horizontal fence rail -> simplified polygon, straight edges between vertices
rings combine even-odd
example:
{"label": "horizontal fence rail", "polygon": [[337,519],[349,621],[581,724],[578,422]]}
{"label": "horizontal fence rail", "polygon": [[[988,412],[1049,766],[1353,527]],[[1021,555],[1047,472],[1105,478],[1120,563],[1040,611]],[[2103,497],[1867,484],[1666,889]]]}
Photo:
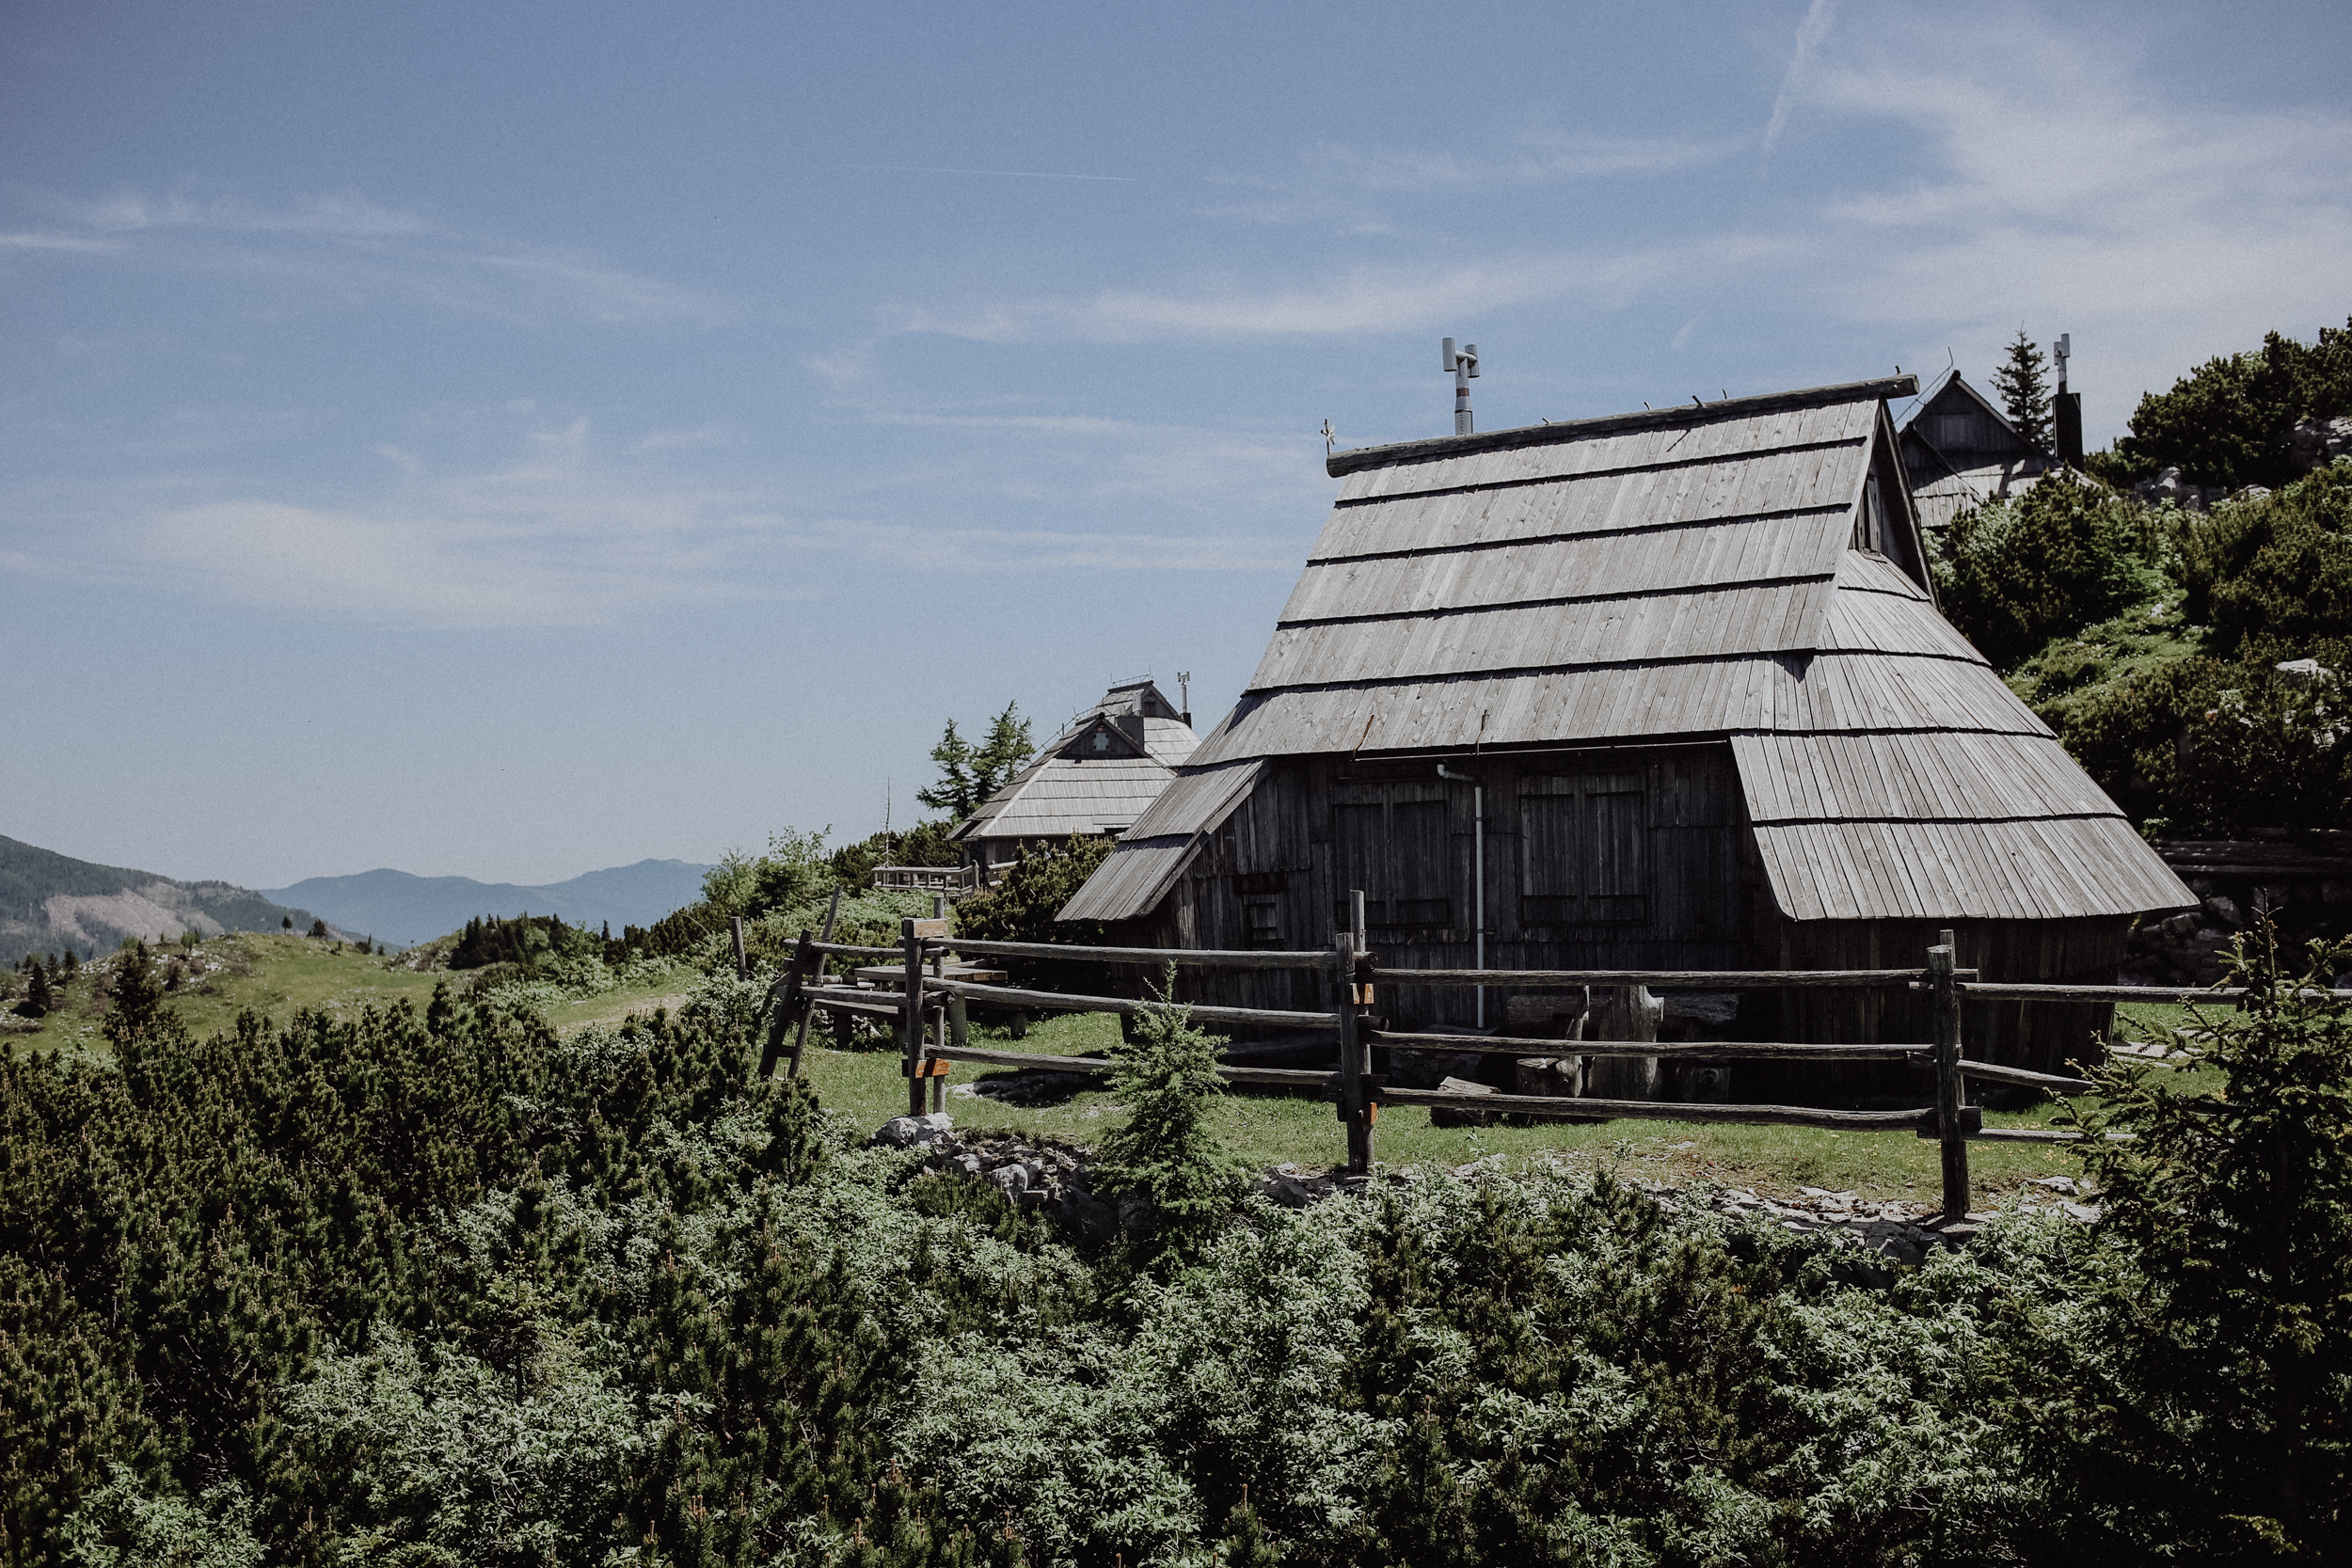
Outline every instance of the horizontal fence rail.
{"label": "horizontal fence rail", "polygon": [[1051,1010],[1139,1014],[1164,1010],[1183,1010],[1195,1022],[1284,1024],[1295,1027],[1336,1026],[1337,1014],[1329,1012],[1311,1012],[1164,1003],[1155,1001],[1042,991],[946,979],[926,974],[922,982],[922,990],[1011,1007],[1029,1007]]}
{"label": "horizontal fence rail", "polygon": [[886,960],[895,960],[903,958],[901,949],[895,947],[877,947],[834,943],[825,942],[813,941],[808,943],[809,951],[818,954],[843,957]]}
{"label": "horizontal fence rail", "polygon": [[1786,987],[1860,989],[1903,986],[1923,980],[1927,972],[1919,969],[1709,972],[1694,971],[1540,971],[1427,969],[1393,969],[1375,966],[1366,977],[1388,985],[1474,986],[1522,990],[1558,988],[1640,986],[1657,990],[1725,990]]}
{"label": "horizontal fence rail", "polygon": [[1796,1106],[1609,1100],[1383,1088],[1380,1099],[1388,1103],[1600,1119],[1648,1119],[1804,1126],[1837,1131],[1876,1131],[1918,1132],[1933,1137],[1937,1127],[1935,1107],[1880,1111],[1842,1111]]}
{"label": "horizontal fence rail", "polygon": [[[2122,1003],[2167,1003],[2180,1005],[2217,1001],[2236,1001],[2248,995],[2246,988],[2169,988],[1963,981],[1960,988],[1965,998],[1976,1000],[2066,1000]],[[2296,989],[2294,994],[2300,999],[2352,999],[2352,990]]]}
{"label": "horizontal fence rail", "polygon": [[1597,1040],[1416,1034],[1369,1030],[1365,1038],[1382,1048],[1540,1056],[1670,1057],[1690,1059],[1896,1060],[1929,1055],[1936,1049],[1931,1044],[1812,1044],[1794,1042],[1681,1042]]}
{"label": "horizontal fence rail", "polygon": [[[1143,966],[1177,965],[1234,969],[1327,969],[1333,960],[1330,951],[1301,952],[1238,950],[1137,949],[952,939],[926,939],[925,951],[1107,962]],[[894,948],[888,956],[899,956]]]}

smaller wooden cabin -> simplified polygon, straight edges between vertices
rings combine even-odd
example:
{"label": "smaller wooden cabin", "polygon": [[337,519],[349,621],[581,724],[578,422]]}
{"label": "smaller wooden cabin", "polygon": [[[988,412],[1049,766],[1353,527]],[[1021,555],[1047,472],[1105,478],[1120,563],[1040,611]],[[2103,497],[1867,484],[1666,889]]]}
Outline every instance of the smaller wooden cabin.
{"label": "smaller wooden cabin", "polygon": [[1061,844],[1072,837],[1120,836],[1154,801],[1199,743],[1188,721],[1148,678],[1113,686],[952,833],[967,859],[987,879],[1017,859],[1024,850]]}
{"label": "smaller wooden cabin", "polygon": [[1930,531],[1941,528],[1964,510],[2024,494],[2046,472],[2058,466],[2052,454],[2027,443],[2001,411],[1953,369],[1944,373],[1898,425],[1904,466],[1921,527]]}
{"label": "smaller wooden cabin", "polygon": [[[2000,980],[2113,983],[2133,919],[2197,901],[2038,719],[1940,614],[1887,399],[1916,391],[1905,377],[1333,453],[1336,503],[1243,697],[1061,914],[1112,925],[1116,940],[1153,947],[1317,947],[1348,923],[1349,890],[1365,893],[1372,946],[1394,967],[1500,969],[1827,969],[1919,966],[1938,929],[1955,930],[1960,963]],[[1906,995],[1793,989],[1743,1002],[1736,1024],[1742,1037],[1820,1041],[1925,1040],[1924,1005]],[[1972,1005],[1966,1022],[1971,1056],[2047,1070],[2083,1051],[2110,1010],[2089,1003]],[[1277,1007],[1321,1006],[1316,977],[1278,971],[1184,972],[1198,1000]],[[1380,1006],[1401,1026],[1474,1024],[1470,990],[1387,987]],[[1857,1094],[1899,1088],[1862,1074],[1810,1068],[1820,1079],[1785,1091]]]}

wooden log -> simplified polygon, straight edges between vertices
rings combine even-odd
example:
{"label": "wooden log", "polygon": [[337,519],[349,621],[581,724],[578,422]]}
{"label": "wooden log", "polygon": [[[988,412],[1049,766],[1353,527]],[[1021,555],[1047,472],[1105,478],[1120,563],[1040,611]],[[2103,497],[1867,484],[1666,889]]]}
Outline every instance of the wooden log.
{"label": "wooden log", "polygon": [[1955,945],[1950,930],[1940,931],[1940,942],[1928,950],[1928,972],[1934,989],[1931,1009],[1931,1030],[1935,1042],[1936,1119],[1941,1132],[1942,1212],[1948,1221],[1958,1222],[1968,1211],[1969,1182],[1965,1134],[1961,1124],[1965,1085],[1961,1072],[1960,1002],[1954,975]]}
{"label": "wooden log", "polygon": [[1735,971],[1527,971],[1379,968],[1373,971],[1368,978],[1387,985],[1491,986],[1521,990],[1641,985],[1655,990],[1746,990],[1788,987],[1861,989],[1900,986],[1921,980],[1925,972],[1915,969],[1872,970]]}
{"label": "wooden log", "polygon": [[[815,1008],[803,1006],[802,1009],[794,1042],[790,1054],[787,1077],[796,1078],[801,1074],[806,1041]],[[840,888],[835,885],[818,941],[829,940],[834,930],[842,895]],[[816,944],[803,931],[803,945],[814,958],[814,970],[802,983],[806,984],[808,978],[822,981],[828,958],[815,951]]]}
{"label": "wooden log", "polygon": [[[2082,1134],[2075,1131],[2054,1129],[1983,1128],[1969,1134],[1971,1141],[2045,1144],[2078,1142],[2082,1140]],[[2107,1132],[2104,1141],[2134,1141],[2137,1135],[2126,1132]]]}
{"label": "wooden log", "polygon": [[1459,1036],[1375,1031],[1368,1036],[1373,1044],[1389,1047],[1522,1055],[1661,1056],[1692,1059],[1898,1060],[1931,1055],[1935,1048],[1930,1044],[1813,1044],[1794,1042],[1667,1042]]}
{"label": "wooden log", "polygon": [[[1359,1035],[1359,1019],[1356,980],[1356,936],[1353,930],[1334,932],[1330,956],[1331,976],[1335,990],[1341,1088],[1339,1113],[1346,1130],[1346,1168],[1351,1175],[1368,1175],[1373,1162],[1372,1115],[1364,1087],[1366,1051]],[[1362,894],[1353,895],[1359,909]]]}
{"label": "wooden log", "polygon": [[1539,1115],[1612,1119],[1646,1119],[1713,1123],[1804,1126],[1837,1131],[1875,1131],[1915,1132],[1934,1124],[1934,1108],[1888,1111],[1840,1111],[1797,1106],[1597,1100],[1584,1098],[1450,1094],[1443,1091],[1386,1088],[1379,1093],[1380,1101],[1392,1105],[1460,1106]]}
{"label": "wooden log", "polygon": [[924,1085],[914,1070],[921,1054],[925,1026],[923,991],[925,984],[923,941],[920,930],[925,922],[908,918],[900,922],[904,969],[903,1006],[899,1020],[902,1046],[910,1086],[908,1114],[918,1117],[926,1114]]}
{"label": "wooden log", "polygon": [[2061,1094],[2082,1094],[2090,1092],[2096,1085],[2084,1079],[2042,1073],[2017,1068],[1963,1060],[1959,1065],[1963,1078],[2045,1089]]}
{"label": "wooden log", "polygon": [[[1141,1013],[1168,1004],[1130,999],[1029,990],[1016,988],[975,985],[954,980],[936,979],[925,981],[929,989],[984,1002],[1060,1011]],[[1335,1014],[1181,1004],[1195,1022],[1267,1022],[1300,1027],[1326,1027],[1335,1023]]]}
{"label": "wooden log", "polygon": [[816,951],[832,956],[874,959],[898,959],[903,957],[901,949],[895,947],[876,947],[850,945],[819,942],[815,944]]}
{"label": "wooden log", "polygon": [[1160,949],[1138,949],[953,939],[940,942],[941,948],[961,954],[1098,961],[1159,967],[1171,962],[1183,966],[1243,969],[1305,969],[1325,967],[1329,961],[1328,952],[1311,952]]}
{"label": "wooden log", "polygon": [[862,1013],[897,1019],[905,1010],[900,993],[831,988],[805,988],[803,994],[810,1006],[839,1013]]}
{"label": "wooden log", "polygon": [[[756,1075],[760,1080],[772,1076],[783,1049],[783,1037],[798,1012],[804,1037],[806,1011],[801,1007],[803,974],[812,964],[823,961],[810,954],[811,933],[803,928],[780,983]],[[797,1046],[793,1052],[794,1073],[796,1077],[799,1054]]]}
{"label": "wooden log", "polygon": [[[951,1046],[934,1051],[930,1054],[952,1061],[1107,1077],[1117,1071],[1117,1065],[1106,1058],[1056,1056],[977,1047]],[[1339,1097],[1338,1075],[1327,1071],[1220,1066],[1215,1069],[1227,1082],[1301,1089],[1330,1100]]]}
{"label": "wooden log", "polygon": [[[2147,987],[2067,985],[2029,983],[2008,984],[1967,981],[1962,987],[1964,997],[1974,1000],[2069,1000],[2124,1003],[2191,1004],[2204,1002],[2234,1002],[2248,994],[2244,988],[2177,989]],[[2298,989],[2296,995],[2305,1000],[2352,1000],[2352,990]]]}
{"label": "wooden log", "polygon": [[741,915],[730,916],[730,928],[737,973],[739,980],[749,979],[751,972],[744,937],[744,924]]}

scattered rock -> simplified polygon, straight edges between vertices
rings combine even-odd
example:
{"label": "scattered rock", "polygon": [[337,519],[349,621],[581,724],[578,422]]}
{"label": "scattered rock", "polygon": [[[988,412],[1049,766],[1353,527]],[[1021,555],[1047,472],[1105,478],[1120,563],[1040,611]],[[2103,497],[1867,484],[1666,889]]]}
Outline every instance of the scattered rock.
{"label": "scattered rock", "polygon": [[903,1116],[891,1118],[872,1135],[874,1143],[887,1147],[909,1148],[932,1145],[952,1132],[952,1118],[947,1113],[939,1112],[922,1116]]}
{"label": "scattered rock", "polygon": [[[1492,1126],[1497,1117],[1497,1112],[1452,1106],[1433,1106],[1429,1112],[1432,1126]],[[1449,1076],[1437,1085],[1438,1091],[1466,1095],[1491,1095],[1496,1092],[1492,1085]]]}

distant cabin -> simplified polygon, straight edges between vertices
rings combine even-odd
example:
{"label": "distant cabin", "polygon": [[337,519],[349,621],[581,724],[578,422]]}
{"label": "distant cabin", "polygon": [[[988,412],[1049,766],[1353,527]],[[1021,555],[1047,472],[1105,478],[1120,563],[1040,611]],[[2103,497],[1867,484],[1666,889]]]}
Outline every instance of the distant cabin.
{"label": "distant cabin", "polygon": [[2001,412],[1953,369],[1945,372],[1898,426],[1904,466],[1922,529],[1941,529],[1963,510],[2022,495],[2057,464],[2050,453],[2028,444]]}
{"label": "distant cabin", "polygon": [[1118,837],[1156,800],[1199,744],[1186,714],[1181,713],[1149,679],[1115,685],[979,808],[954,834],[967,860],[988,876],[1018,859],[1024,849],[1061,845],[1072,837]]}
{"label": "distant cabin", "polygon": [[[1888,399],[1916,390],[1908,377],[1333,453],[1339,497],[1245,694],[1060,915],[1112,924],[1120,941],[1200,948],[1319,948],[1348,923],[1348,890],[1365,892],[1372,946],[1397,967],[1470,967],[1482,926],[1489,967],[1702,969],[1916,966],[1941,927],[1956,930],[1960,963],[2010,980],[2112,983],[2134,917],[2197,902],[2055,738],[1938,612]],[[1926,1040],[1926,1022],[1899,997],[1792,988],[1743,1003],[1734,1027],[1749,1038]],[[2008,1004],[1969,1008],[1969,1054],[2047,1069],[2080,1051],[2110,1014],[2095,1005]],[[1321,1006],[1313,974],[1184,972],[1199,1000],[1295,1007]],[[1395,986],[1377,1004],[1400,1026],[1471,1023],[1470,990]]]}

